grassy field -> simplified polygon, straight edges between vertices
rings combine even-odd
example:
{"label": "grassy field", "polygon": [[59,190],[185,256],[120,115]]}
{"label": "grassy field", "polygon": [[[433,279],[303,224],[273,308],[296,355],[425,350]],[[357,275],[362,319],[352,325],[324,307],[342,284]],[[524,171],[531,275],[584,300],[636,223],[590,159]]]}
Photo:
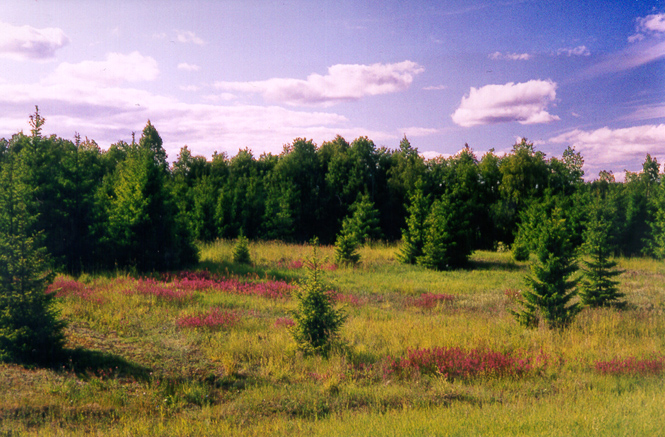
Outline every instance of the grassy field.
{"label": "grassy field", "polygon": [[307,246],[266,243],[250,244],[253,266],[241,266],[231,263],[233,243],[222,241],[202,247],[202,260],[196,271],[142,278],[124,274],[56,278],[53,288],[63,317],[67,320],[68,361],[59,369],[42,369],[0,363],[0,436],[36,435],[183,436],[236,435],[331,435],[340,436],[389,435],[429,436],[438,435],[660,435],[665,427],[664,347],[665,343],[665,264],[647,259],[619,259],[621,288],[629,304],[627,310],[584,310],[569,329],[562,332],[519,327],[507,311],[515,306],[529,265],[512,261],[508,253],[476,252],[469,270],[438,273],[395,261],[396,246],[378,245],[361,249],[362,264],[354,269],[332,265],[333,248],[320,247],[326,282],[349,317],[342,331],[343,342],[330,358],[306,357],[298,352],[288,330],[294,302],[289,295],[307,271],[303,261],[313,251]]}

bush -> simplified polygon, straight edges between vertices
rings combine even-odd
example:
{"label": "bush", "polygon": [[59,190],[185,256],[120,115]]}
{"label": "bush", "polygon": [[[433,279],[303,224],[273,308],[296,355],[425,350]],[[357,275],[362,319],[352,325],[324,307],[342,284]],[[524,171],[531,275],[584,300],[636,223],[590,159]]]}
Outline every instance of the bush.
{"label": "bush", "polygon": [[327,292],[321,278],[320,262],[317,257],[317,244],[315,240],[313,257],[308,261],[308,277],[299,287],[294,294],[297,301],[296,309],[291,312],[294,323],[289,329],[300,350],[308,354],[328,355],[339,338],[339,332],[347,317],[341,310],[335,309],[333,296]]}

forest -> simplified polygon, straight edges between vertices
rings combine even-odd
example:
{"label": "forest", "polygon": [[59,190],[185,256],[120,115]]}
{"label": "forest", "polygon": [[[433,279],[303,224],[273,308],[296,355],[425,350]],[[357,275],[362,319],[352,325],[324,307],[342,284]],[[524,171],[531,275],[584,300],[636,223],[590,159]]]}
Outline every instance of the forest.
{"label": "forest", "polygon": [[[513,145],[510,153],[499,156],[493,150],[478,158],[468,145],[452,157],[425,160],[405,136],[396,151],[377,146],[366,136],[349,142],[340,136],[316,146],[311,140],[297,138],[278,155],[266,154],[256,157],[245,148],[230,158],[224,153],[215,153],[211,160],[193,155],[185,145],[170,165],[157,129],[148,121],[137,142],[133,133],[131,143],[119,141],[103,151],[93,140],[76,135],[73,141],[41,134],[45,119],[37,111],[30,117],[31,133],[0,140],[0,170],[14,166],[29,188],[26,204],[32,218],[30,233],[39,233],[56,271],[75,272],[127,268],[143,271],[175,269],[193,264],[197,258],[195,243],[245,236],[251,240],[277,240],[301,243],[316,237],[324,244],[332,244],[352,228],[357,245],[367,241],[403,241],[416,247],[402,257],[408,262],[424,261],[428,228],[432,239],[444,232],[457,248],[445,263],[429,262],[435,268],[462,267],[473,250],[512,250],[516,258],[526,259],[535,248],[535,227],[556,208],[562,211],[573,247],[580,246],[594,206],[611,225],[607,243],[614,254],[628,256],[643,255],[665,257],[665,195],[658,162],[647,154],[641,173],[626,172],[625,182],[616,182],[612,173],[604,171],[592,182],[583,181],[583,156],[569,147],[560,158],[546,156],[525,139]],[[14,190],[12,185],[4,184],[0,190]]]}

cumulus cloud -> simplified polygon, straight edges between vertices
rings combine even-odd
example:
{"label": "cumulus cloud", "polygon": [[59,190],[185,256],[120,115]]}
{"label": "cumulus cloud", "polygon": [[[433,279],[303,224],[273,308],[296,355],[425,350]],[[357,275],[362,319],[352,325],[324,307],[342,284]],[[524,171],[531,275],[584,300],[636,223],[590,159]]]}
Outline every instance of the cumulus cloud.
{"label": "cumulus cloud", "polygon": [[648,152],[653,156],[665,156],[665,124],[657,125],[644,125],[625,128],[613,129],[606,127],[590,131],[576,129],[549,139],[550,142],[566,144],[574,146],[576,150],[589,157],[593,157],[594,167],[599,169],[611,166],[620,166],[619,170],[626,168],[635,163],[643,161]]}
{"label": "cumulus cloud", "polygon": [[519,53],[502,53],[498,51],[488,55],[488,58],[492,60],[512,60],[516,61],[520,60],[525,61],[530,59],[531,55],[527,53],[517,54]]}
{"label": "cumulus cloud", "polygon": [[201,67],[195,64],[179,63],[177,67],[179,70],[190,71],[199,71]]}
{"label": "cumulus cloud", "polygon": [[216,82],[214,87],[225,91],[261,94],[266,100],[293,105],[314,105],[329,106],[341,102],[358,100],[363,97],[391,93],[405,90],[411,85],[414,76],[424,71],[423,67],[412,61],[404,61],[399,63],[363,65],[338,64],[329,67],[327,75],[313,74],[309,75],[306,80],[287,78],[274,78],[263,81],[243,82]]}
{"label": "cumulus cloud", "polygon": [[157,62],[151,57],[142,55],[136,51],[127,55],[119,53],[109,53],[104,61],[84,61],[76,64],[62,63],[57,67],[54,73],[48,80],[54,82],[82,81],[91,82],[106,86],[117,85],[124,82],[152,81],[156,79],[159,73]]}
{"label": "cumulus cloud", "polygon": [[557,55],[565,55],[569,57],[572,56],[590,56],[590,51],[586,46],[583,45],[572,48],[561,48],[556,51]]}
{"label": "cumulus cloud", "polygon": [[515,83],[511,82],[504,85],[489,85],[479,88],[471,88],[468,96],[464,96],[458,109],[452,114],[452,118],[455,123],[463,127],[508,122],[516,122],[523,124],[550,123],[560,118],[547,112],[547,106],[555,100],[557,84],[549,80],[532,80],[524,83]]}
{"label": "cumulus cloud", "polygon": [[657,14],[652,14],[645,17],[640,17],[636,19],[636,34],[629,36],[628,41],[633,42],[644,40],[647,35],[660,35],[665,33],[665,13],[661,13]]}
{"label": "cumulus cloud", "polygon": [[0,22],[0,55],[9,58],[21,60],[47,60],[54,57],[56,51],[68,44],[70,40],[64,32],[58,28],[46,28],[38,29],[27,25],[21,26],[14,26],[10,24]]}
{"label": "cumulus cloud", "polygon": [[199,45],[205,44],[205,41],[199,37],[192,31],[188,31],[176,30],[176,36],[175,41],[182,43],[191,43]]}

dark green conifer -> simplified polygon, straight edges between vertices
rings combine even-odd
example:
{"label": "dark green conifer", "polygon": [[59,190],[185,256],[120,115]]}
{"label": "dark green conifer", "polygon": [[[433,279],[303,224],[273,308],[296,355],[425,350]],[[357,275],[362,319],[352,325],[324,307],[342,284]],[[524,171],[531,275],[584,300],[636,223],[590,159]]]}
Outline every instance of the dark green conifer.
{"label": "dark green conifer", "polygon": [[615,268],[617,263],[610,259],[611,252],[610,233],[612,224],[609,216],[613,212],[602,201],[598,196],[591,206],[587,227],[584,233],[584,250],[591,260],[583,260],[583,275],[580,284],[580,297],[583,305],[593,307],[611,306],[620,307],[626,305],[621,299],[624,295],[617,290],[618,281],[611,279],[623,273]]}
{"label": "dark green conifer", "polygon": [[29,178],[20,152],[9,153],[4,158],[0,171],[0,361],[7,361],[29,363],[48,363],[59,357],[64,343],[64,323],[58,319],[58,313],[54,307],[53,296],[44,292],[52,279],[52,274],[49,270],[48,256],[45,250],[40,244],[40,234],[31,230],[35,218],[30,211],[29,205],[32,200],[32,189],[27,182]]}
{"label": "dark green conifer", "polygon": [[406,220],[407,228],[402,230],[402,246],[398,255],[398,259],[403,263],[408,264],[415,264],[418,258],[423,255],[423,248],[425,243],[426,233],[426,223],[428,212],[429,200],[429,196],[425,196],[423,190],[423,184],[420,179],[416,184],[416,188],[410,197],[410,203],[407,209],[408,216]]}
{"label": "dark green conifer", "polygon": [[236,243],[233,250],[233,262],[241,264],[250,264],[251,260],[248,243],[248,239],[241,232],[237,239]]}
{"label": "dark green conifer", "polygon": [[531,289],[524,292],[520,303],[524,309],[520,311],[511,311],[519,323],[528,327],[537,327],[541,321],[551,328],[564,328],[570,324],[575,316],[582,308],[577,304],[569,304],[576,293],[575,287],[578,280],[571,278],[578,268],[574,261],[573,251],[568,237],[569,231],[561,210],[557,206],[539,228],[538,242],[536,250],[537,259],[531,265],[532,274],[525,278],[526,283]]}

